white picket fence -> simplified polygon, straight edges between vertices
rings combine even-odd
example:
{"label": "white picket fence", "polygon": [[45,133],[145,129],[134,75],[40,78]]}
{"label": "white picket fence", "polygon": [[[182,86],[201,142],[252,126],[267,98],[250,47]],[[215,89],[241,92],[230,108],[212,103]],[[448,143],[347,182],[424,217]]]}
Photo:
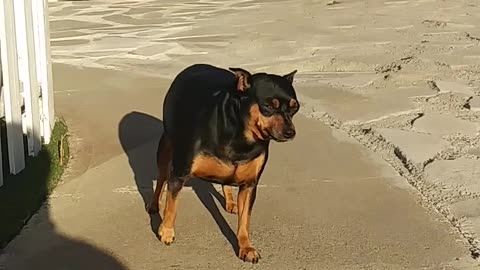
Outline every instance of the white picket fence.
{"label": "white picket fence", "polygon": [[[36,156],[41,149],[42,141],[49,144],[54,123],[54,105],[50,51],[48,13],[48,0],[0,0],[0,88],[1,94],[0,117],[5,119],[7,133],[9,166],[11,174],[17,174],[25,168],[25,148],[29,156]],[[3,186],[2,165],[0,154],[0,186]],[[24,134],[28,138],[26,147],[23,138]]]}

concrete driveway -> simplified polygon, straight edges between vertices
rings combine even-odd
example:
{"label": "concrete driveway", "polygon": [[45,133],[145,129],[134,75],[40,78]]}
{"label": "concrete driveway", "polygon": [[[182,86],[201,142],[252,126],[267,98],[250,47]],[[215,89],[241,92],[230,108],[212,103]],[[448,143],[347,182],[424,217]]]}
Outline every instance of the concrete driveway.
{"label": "concrete driveway", "polygon": [[[66,119],[72,135],[72,161],[62,183],[44,206],[0,257],[0,269],[16,270],[105,269],[399,269],[480,269],[473,257],[477,253],[478,193],[472,170],[477,159],[477,97],[480,75],[477,64],[480,53],[478,34],[479,8],[473,1],[448,2],[444,1],[238,1],[195,0],[183,3],[176,1],[66,1],[51,3],[51,28],[57,114]],[[181,193],[175,243],[166,247],[153,235],[160,223],[160,216],[146,214],[144,206],[151,196],[155,177],[155,152],[160,134],[162,101],[171,80],[183,67],[198,62],[285,74],[294,69],[300,70],[295,83],[303,108],[296,118],[298,137],[292,142],[272,145],[271,158],[261,181],[252,219],[252,241],[263,257],[258,265],[253,266],[236,259],[236,217],[225,212],[219,186],[193,181]]]}

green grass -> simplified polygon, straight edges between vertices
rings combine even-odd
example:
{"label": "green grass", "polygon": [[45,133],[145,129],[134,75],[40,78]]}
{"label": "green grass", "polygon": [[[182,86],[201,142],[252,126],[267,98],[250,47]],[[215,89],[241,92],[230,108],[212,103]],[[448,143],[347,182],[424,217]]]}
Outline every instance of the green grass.
{"label": "green grass", "polygon": [[60,120],[56,122],[53,132],[51,141],[48,145],[44,145],[38,156],[26,158],[26,167],[23,171],[16,175],[9,175],[8,161],[6,152],[7,146],[5,138],[5,126],[2,122],[2,148],[4,179],[4,184],[0,189],[0,248],[2,248],[17,235],[25,224],[30,218],[39,208],[58,183],[68,162],[69,154],[68,139],[67,135],[68,129],[64,122]]}

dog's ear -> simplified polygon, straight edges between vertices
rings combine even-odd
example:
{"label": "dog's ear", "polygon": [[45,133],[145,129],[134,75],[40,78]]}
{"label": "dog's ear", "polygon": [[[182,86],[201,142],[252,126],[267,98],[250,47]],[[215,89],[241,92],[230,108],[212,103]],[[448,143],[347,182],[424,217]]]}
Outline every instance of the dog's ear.
{"label": "dog's ear", "polygon": [[293,83],[294,77],[297,72],[297,70],[295,70],[291,72],[290,73],[283,76],[285,78],[291,82],[289,83]]}
{"label": "dog's ear", "polygon": [[237,90],[243,92],[247,91],[250,87],[250,83],[249,83],[251,75],[249,72],[241,68],[229,68],[233,73],[234,71],[237,81]]}

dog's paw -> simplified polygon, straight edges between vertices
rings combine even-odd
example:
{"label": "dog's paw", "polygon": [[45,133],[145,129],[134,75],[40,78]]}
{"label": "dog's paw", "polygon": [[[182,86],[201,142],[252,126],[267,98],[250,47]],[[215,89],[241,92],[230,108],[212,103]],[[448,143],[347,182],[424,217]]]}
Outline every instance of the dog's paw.
{"label": "dog's paw", "polygon": [[175,238],[174,228],[166,228],[162,226],[161,226],[158,233],[160,241],[166,245],[169,245],[174,242]]}
{"label": "dog's paw", "polygon": [[252,247],[248,247],[244,248],[240,248],[239,254],[239,258],[243,260],[243,261],[252,262],[253,264],[258,263],[259,259],[261,259],[261,257],[259,253]]}
{"label": "dog's paw", "polygon": [[146,211],[150,214],[155,214],[159,213],[159,208],[158,203],[151,203],[146,205]]}
{"label": "dog's paw", "polygon": [[237,204],[233,202],[228,202],[230,203],[226,203],[226,211],[231,214],[236,214],[238,213],[238,209]]}

